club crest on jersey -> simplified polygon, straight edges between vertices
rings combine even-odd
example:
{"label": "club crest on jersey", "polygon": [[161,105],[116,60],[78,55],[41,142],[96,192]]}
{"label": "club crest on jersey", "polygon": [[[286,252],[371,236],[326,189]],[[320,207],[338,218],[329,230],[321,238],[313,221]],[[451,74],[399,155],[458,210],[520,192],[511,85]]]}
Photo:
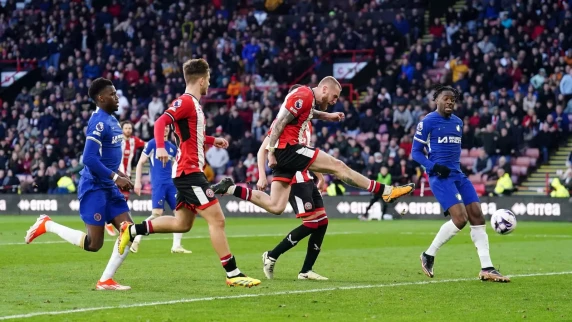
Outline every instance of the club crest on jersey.
{"label": "club crest on jersey", "polygon": [[423,127],[423,122],[420,122],[417,126],[417,131],[422,131]]}
{"label": "club crest on jersey", "polygon": [[104,126],[103,122],[99,122],[95,125],[97,126],[95,127],[97,131],[102,132],[104,130]]}
{"label": "club crest on jersey", "polygon": [[312,209],[312,204],[310,202],[306,202],[304,205],[305,210],[309,210]]}
{"label": "club crest on jersey", "polygon": [[303,105],[303,101],[304,100],[300,99],[296,101],[294,105],[296,109],[301,109]]}
{"label": "club crest on jersey", "polygon": [[213,190],[209,189],[207,189],[206,192],[207,197],[212,198],[214,197],[214,193]]}
{"label": "club crest on jersey", "polygon": [[159,206],[160,205],[163,205],[164,199],[163,201],[162,199],[158,201]]}
{"label": "club crest on jersey", "polygon": [[102,217],[101,214],[97,213],[95,214],[94,215],[94,220],[97,221],[101,221]]}
{"label": "club crest on jersey", "polygon": [[460,126],[458,125],[457,124],[456,128],[458,132],[462,131],[460,130]]}
{"label": "club crest on jersey", "polygon": [[175,112],[182,104],[182,99],[179,99],[175,100],[172,104],[172,105],[170,109],[174,110]]}

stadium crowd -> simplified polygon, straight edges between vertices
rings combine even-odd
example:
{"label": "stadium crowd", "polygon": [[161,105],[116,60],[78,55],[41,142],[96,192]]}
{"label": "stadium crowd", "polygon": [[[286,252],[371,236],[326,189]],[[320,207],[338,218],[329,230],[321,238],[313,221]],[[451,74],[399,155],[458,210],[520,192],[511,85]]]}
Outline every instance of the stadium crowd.
{"label": "stadium crowd", "polygon": [[[370,177],[396,184],[420,178],[422,170],[409,156],[415,126],[425,113],[433,109],[432,88],[436,83],[450,83],[463,93],[456,114],[464,120],[463,149],[483,148],[482,154],[466,172],[477,174],[493,173],[499,159],[503,163],[518,155],[525,146],[539,147],[543,152],[541,161],[547,161],[549,151],[569,134],[572,91],[572,11],[566,1],[469,1],[460,13],[450,7],[442,22],[436,18],[425,31],[424,19],[414,7],[424,7],[423,1],[406,1],[412,11],[395,10],[395,19],[391,24],[375,19],[351,19],[343,12],[373,13],[399,7],[401,2],[355,1],[353,8],[331,6],[333,2],[304,0],[290,6],[279,1],[246,1],[255,7],[246,11],[237,1],[192,1],[193,11],[182,1],[110,1],[108,6],[92,7],[90,1],[49,0],[33,1],[21,9],[10,0],[0,10],[0,60],[20,59],[25,62],[34,62],[43,69],[42,79],[33,88],[23,89],[13,102],[2,102],[0,112],[0,185],[4,191],[43,192],[75,191],[68,181],[58,184],[62,178],[78,179],[86,123],[95,107],[86,94],[92,79],[99,77],[112,78],[120,98],[118,119],[132,121],[137,136],[146,141],[152,137],[154,121],[171,101],[184,91],[181,63],[190,58],[203,57],[211,64],[211,90],[203,102],[207,116],[207,132],[226,137],[230,144],[229,150],[211,148],[207,154],[212,180],[217,175],[232,175],[237,182],[257,182],[255,154],[292,81],[331,50],[373,49],[375,56],[370,64],[378,72],[367,85],[358,88],[360,100],[341,98],[332,110],[346,113],[346,120],[339,124],[325,124],[315,121],[312,143]],[[410,51],[401,58],[399,68],[390,68],[386,47],[394,47],[398,53],[405,45]],[[273,10],[296,16],[297,22],[287,24],[285,15],[277,15]],[[427,33],[433,36],[433,41],[424,44],[422,36]],[[309,83],[318,80],[314,73]]]}

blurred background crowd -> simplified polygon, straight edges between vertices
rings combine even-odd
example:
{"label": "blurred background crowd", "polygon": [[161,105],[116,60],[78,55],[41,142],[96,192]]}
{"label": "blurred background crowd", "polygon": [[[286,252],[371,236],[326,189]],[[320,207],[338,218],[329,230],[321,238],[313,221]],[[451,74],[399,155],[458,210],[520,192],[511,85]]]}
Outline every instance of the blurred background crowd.
{"label": "blurred background crowd", "polygon": [[[210,148],[207,154],[209,180],[228,174],[238,182],[255,184],[258,179],[255,154],[290,85],[299,82],[312,86],[321,76],[319,71],[333,53],[368,52],[367,68],[375,73],[361,84],[350,84],[353,80],[342,80],[345,94],[331,110],[346,113],[345,121],[336,125],[314,121],[313,145],[333,155],[370,178],[393,184],[423,180],[423,169],[409,157],[415,125],[435,107],[432,97],[434,84],[449,84],[459,89],[462,96],[455,112],[464,121],[462,165],[473,182],[480,187],[480,193],[510,194],[541,165],[554,166],[554,152],[566,150],[572,118],[572,1],[552,0],[462,0],[438,16],[427,18],[428,1],[355,1],[210,0],[170,1],[134,0],[120,1],[34,0],[22,2],[0,0],[0,69],[7,70],[16,61],[19,68],[42,70],[37,82],[11,99],[0,99],[0,192],[41,193],[73,193],[79,177],[86,124],[95,106],[86,94],[92,80],[101,76],[112,80],[121,99],[117,119],[132,121],[134,134],[146,142],[152,138],[154,121],[173,99],[185,91],[180,65],[189,58],[205,58],[211,65],[211,90],[201,101],[207,116],[207,133],[224,137],[231,143],[228,150]],[[549,176],[555,192],[572,189],[572,157],[567,155]],[[332,180],[328,194],[340,193],[339,182]]]}

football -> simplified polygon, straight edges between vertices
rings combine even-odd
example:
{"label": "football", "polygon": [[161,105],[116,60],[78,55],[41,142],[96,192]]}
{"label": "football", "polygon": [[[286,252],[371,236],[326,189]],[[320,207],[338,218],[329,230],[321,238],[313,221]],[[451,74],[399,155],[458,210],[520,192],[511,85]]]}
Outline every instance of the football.
{"label": "football", "polygon": [[500,209],[495,211],[491,217],[490,223],[492,227],[498,234],[505,235],[509,234],[513,232],[517,225],[516,217],[513,212],[507,209]]}

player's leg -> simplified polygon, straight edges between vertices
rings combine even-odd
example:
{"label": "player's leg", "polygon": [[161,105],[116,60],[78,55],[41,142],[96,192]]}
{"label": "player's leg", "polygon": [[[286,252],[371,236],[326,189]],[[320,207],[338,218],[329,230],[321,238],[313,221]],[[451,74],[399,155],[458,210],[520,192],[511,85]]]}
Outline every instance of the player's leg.
{"label": "player's leg", "polygon": [[308,170],[324,173],[332,174],[334,175],[347,184],[356,187],[366,190],[376,195],[380,195],[385,202],[392,202],[403,196],[412,193],[415,188],[415,184],[411,183],[403,186],[395,187],[384,185],[368,178],[348,167],[345,163],[322,151],[316,150],[316,155],[313,162],[309,166]]}
{"label": "player's leg", "polygon": [[306,255],[302,269],[298,275],[298,279],[323,280],[328,280],[328,278],[320,275],[313,271],[313,267],[318,257],[322,247],[323,240],[325,236],[327,230],[328,224],[328,220],[327,218],[322,221],[317,223],[318,227],[314,229],[308,241],[308,246]]}
{"label": "player's leg", "polygon": [[[300,225],[286,235],[286,237],[271,250],[263,253],[262,257],[263,263],[263,272],[268,279],[272,279],[276,262],[280,256],[298,244],[301,240],[313,233],[313,229],[304,225]],[[312,196],[312,188],[316,186],[311,182],[294,184],[291,189],[289,197],[289,201],[296,215],[299,216],[309,212],[313,213],[315,208]]]}
{"label": "player's leg", "polygon": [[[188,250],[183,247],[181,243],[182,241],[183,233],[175,232],[177,233],[173,233],[173,244],[171,250],[172,253],[178,253],[189,254],[193,251]],[[173,211],[176,209],[177,203],[176,199],[177,195],[177,190],[174,184],[169,184],[166,190],[165,200]]]}
{"label": "player's leg", "polygon": [[[252,189],[236,185],[231,178],[226,178],[218,183],[211,186],[212,190],[217,194],[225,194],[232,195],[243,200],[249,201],[271,213],[277,215],[281,215],[285,209],[288,202],[288,197],[290,193],[290,181],[294,174],[291,172],[289,177],[286,177],[281,180],[274,180],[271,184],[271,191],[269,195],[262,191]],[[277,178],[275,174],[275,179]]]}
{"label": "player's leg", "polygon": [[[116,230],[113,224],[111,223],[107,223],[105,227],[105,230],[109,235],[113,237],[117,235]],[[130,191],[120,190],[121,192],[124,196],[126,201],[128,201],[130,196]],[[137,251],[137,246],[134,247],[136,248],[131,248],[132,252],[136,253]]]}
{"label": "player's leg", "polygon": [[[117,270],[121,265],[130,251],[128,250],[122,254],[119,254],[119,239],[116,239],[113,247],[111,256],[105,269],[96,285],[96,290],[129,290],[131,287],[119,284],[113,278]],[[124,197],[117,187],[116,188],[108,192],[108,197],[106,207],[107,222],[111,222],[118,231],[123,223],[133,223],[133,221],[129,214],[129,208]]]}
{"label": "player's leg", "polygon": [[302,269],[298,275],[298,279],[323,280],[329,279],[313,271],[313,267],[321,250],[323,241],[327,230],[328,220],[324,206],[324,202],[320,193],[316,186],[313,186],[313,202],[315,206],[316,216],[304,220],[303,223],[306,226],[314,229],[308,241],[307,251],[304,263]]}
{"label": "player's leg", "polygon": [[[150,221],[162,216],[164,210],[161,208],[156,208],[156,205],[153,201],[153,208],[150,216],[145,219],[145,221]],[[139,235],[134,238],[134,239],[130,247],[130,251],[133,253],[137,253],[143,236]]]}
{"label": "player's leg", "polygon": [[216,203],[211,203],[205,207],[197,207],[197,212],[207,221],[209,228],[209,232],[212,244],[215,251],[219,257],[222,265],[226,272],[226,282],[228,286],[237,286],[250,287],[259,285],[261,281],[244,275],[237,266],[235,257],[231,253],[225,231],[225,217],[219,203],[215,202]]}
{"label": "player's leg", "polygon": [[87,233],[79,230],[73,229],[55,222],[48,215],[41,215],[37,220],[35,224],[30,227],[25,238],[26,243],[30,243],[38,237],[48,232],[56,234],[64,240],[87,251],[96,252],[102,247],[104,239],[105,213],[105,192],[101,190],[95,190],[87,193],[80,200],[80,216],[86,225]]}
{"label": "player's leg", "polygon": [[433,176],[430,180],[430,185],[434,195],[441,205],[441,207],[450,213],[451,219],[442,225],[439,231],[428,249],[421,254],[420,258],[423,271],[428,277],[434,277],[433,269],[434,263],[434,258],[437,252],[441,247],[458,233],[466,224],[468,219],[468,215],[462,202],[462,198],[458,192],[453,178],[442,179]]}
{"label": "player's leg", "polygon": [[464,201],[471,230],[470,232],[471,238],[477,250],[481,265],[481,270],[478,277],[482,280],[488,280],[498,282],[510,282],[509,278],[503,275],[494,268],[490,255],[489,248],[489,243],[488,236],[486,232],[486,222],[480,205],[480,201],[472,183],[467,178],[463,178],[458,185],[458,189]]}

